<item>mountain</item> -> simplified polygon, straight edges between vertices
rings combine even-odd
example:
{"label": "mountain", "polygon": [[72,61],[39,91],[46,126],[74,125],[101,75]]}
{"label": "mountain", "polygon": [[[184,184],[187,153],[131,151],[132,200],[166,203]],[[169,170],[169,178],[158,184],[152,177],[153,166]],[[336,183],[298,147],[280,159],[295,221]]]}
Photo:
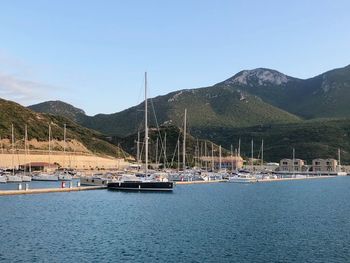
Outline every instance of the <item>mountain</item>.
{"label": "mountain", "polygon": [[38,149],[47,148],[47,144],[40,142],[44,142],[48,140],[48,125],[51,124],[52,134],[52,140],[58,143],[53,143],[53,150],[63,151],[63,144],[58,142],[63,141],[63,127],[65,123],[67,126],[67,143],[68,151],[80,151],[112,156],[116,156],[118,152],[120,156],[124,156],[126,154],[120,148],[112,144],[106,140],[104,135],[100,133],[81,126],[75,123],[71,120],[61,116],[56,116],[48,114],[40,113],[35,112],[14,102],[6,100],[0,99],[0,134],[2,139],[6,138],[11,139],[11,123],[14,127],[15,136],[17,143],[15,144],[19,147],[23,147],[23,139],[25,131],[25,123],[28,127],[28,136],[29,140],[36,140],[37,142]]}
{"label": "mountain", "polygon": [[[318,157],[336,157],[337,148],[342,148],[343,157],[345,161],[350,161],[350,148],[348,144],[350,127],[350,108],[348,104],[350,100],[350,65],[345,67],[329,71],[309,79],[301,79],[292,77],[272,69],[262,68],[242,71],[224,81],[209,87],[176,91],[163,96],[159,96],[149,100],[150,126],[157,127],[156,122],[160,125],[173,125],[182,128],[184,108],[188,109],[188,125],[191,134],[198,138],[210,140],[227,148],[240,137],[248,142],[246,150],[243,144],[243,152],[247,157],[251,138],[266,140],[266,160],[277,161],[283,157],[290,157],[291,147],[295,147],[299,157],[308,160]],[[115,137],[135,138],[137,130],[143,129],[143,117],[144,103],[114,114],[102,114],[81,117],[78,121],[81,125]],[[133,150],[129,143],[128,149]],[[153,118],[156,112],[157,119]]]}
{"label": "mountain", "polygon": [[261,98],[264,102],[306,119],[321,118],[339,118],[350,117],[350,107],[347,106],[350,99],[350,65],[343,68],[335,69],[324,73],[312,78],[304,80],[291,77],[283,74],[277,71],[263,68],[252,70],[245,70],[226,80],[220,83],[215,85],[222,88],[229,88],[242,91]]}
{"label": "mountain", "polygon": [[30,109],[34,111],[42,113],[46,113],[58,116],[62,116],[72,120],[75,122],[83,121],[86,116],[85,112],[81,109],[75,107],[67,103],[58,100],[56,101],[49,101],[33,105],[28,107]]}
{"label": "mountain", "polygon": [[[150,100],[150,126],[156,127],[158,122],[158,124],[169,123],[178,126],[182,126],[184,109],[187,108],[190,127],[200,128],[213,127],[247,127],[258,124],[298,122],[300,118],[277,107],[265,102],[260,98],[240,90],[227,87],[217,86],[203,88],[184,90],[173,92],[163,96],[159,96]],[[123,137],[135,133],[142,126],[144,103],[138,105],[117,113],[111,114],[99,114],[92,117],[86,116],[77,120],[80,124],[86,127],[97,130],[105,134],[111,135],[115,135]],[[39,111],[52,113],[50,104],[46,104],[46,108]],[[38,105],[34,105],[30,108],[36,109]]]}

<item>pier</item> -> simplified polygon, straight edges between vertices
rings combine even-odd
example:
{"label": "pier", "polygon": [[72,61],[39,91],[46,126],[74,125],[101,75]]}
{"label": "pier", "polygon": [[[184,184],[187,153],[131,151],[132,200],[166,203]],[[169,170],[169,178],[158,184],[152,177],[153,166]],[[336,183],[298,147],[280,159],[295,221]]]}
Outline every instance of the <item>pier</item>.
{"label": "pier", "polygon": [[204,181],[175,181],[176,185],[181,185],[196,184],[203,184],[216,183],[225,182],[228,180],[214,180],[206,181],[202,180]]}
{"label": "pier", "polygon": [[48,193],[67,192],[72,192],[81,191],[94,190],[107,189],[107,186],[84,186],[82,187],[62,188],[48,188],[20,190],[4,190],[0,191],[0,196],[11,195],[15,195],[34,194]]}

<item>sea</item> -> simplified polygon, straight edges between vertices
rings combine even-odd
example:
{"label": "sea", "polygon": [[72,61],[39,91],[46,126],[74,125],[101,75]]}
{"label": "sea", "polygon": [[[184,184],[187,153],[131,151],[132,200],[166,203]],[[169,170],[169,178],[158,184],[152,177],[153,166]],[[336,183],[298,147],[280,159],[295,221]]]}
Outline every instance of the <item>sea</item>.
{"label": "sea", "polygon": [[[177,185],[172,193],[146,192],[122,192],[105,190],[9,196],[0,196],[0,262],[328,262],[350,262],[350,176],[324,179],[302,180],[249,184],[219,183],[191,185]],[[58,183],[43,183],[39,186],[48,187]]]}

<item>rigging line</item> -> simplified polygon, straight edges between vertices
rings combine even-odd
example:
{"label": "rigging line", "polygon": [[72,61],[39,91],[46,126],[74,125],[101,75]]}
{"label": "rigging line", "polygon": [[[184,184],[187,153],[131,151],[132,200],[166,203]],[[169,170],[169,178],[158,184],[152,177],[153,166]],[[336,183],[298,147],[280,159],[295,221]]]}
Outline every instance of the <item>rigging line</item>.
{"label": "rigging line", "polygon": [[180,134],[179,134],[176,145],[173,155],[171,163],[171,166],[173,166],[174,161],[176,154],[177,148],[178,150],[179,144]]}
{"label": "rigging line", "polygon": [[[157,129],[159,138],[160,140],[161,147],[162,151],[164,149],[164,145],[160,130],[158,121],[155,111],[153,100],[154,99],[150,98],[150,103],[152,107],[152,111],[154,116]],[[168,165],[167,160],[165,160],[165,165]]]}

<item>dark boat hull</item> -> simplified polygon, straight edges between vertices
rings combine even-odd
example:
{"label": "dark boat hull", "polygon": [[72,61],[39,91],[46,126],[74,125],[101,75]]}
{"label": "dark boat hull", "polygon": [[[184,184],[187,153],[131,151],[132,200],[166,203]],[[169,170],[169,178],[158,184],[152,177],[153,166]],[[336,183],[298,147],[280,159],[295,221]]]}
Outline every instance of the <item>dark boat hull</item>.
{"label": "dark boat hull", "polygon": [[112,182],[107,184],[108,189],[115,190],[137,191],[172,191],[173,189],[174,183],[172,182],[141,182],[137,181],[133,182],[134,181],[131,181],[127,182]]}

